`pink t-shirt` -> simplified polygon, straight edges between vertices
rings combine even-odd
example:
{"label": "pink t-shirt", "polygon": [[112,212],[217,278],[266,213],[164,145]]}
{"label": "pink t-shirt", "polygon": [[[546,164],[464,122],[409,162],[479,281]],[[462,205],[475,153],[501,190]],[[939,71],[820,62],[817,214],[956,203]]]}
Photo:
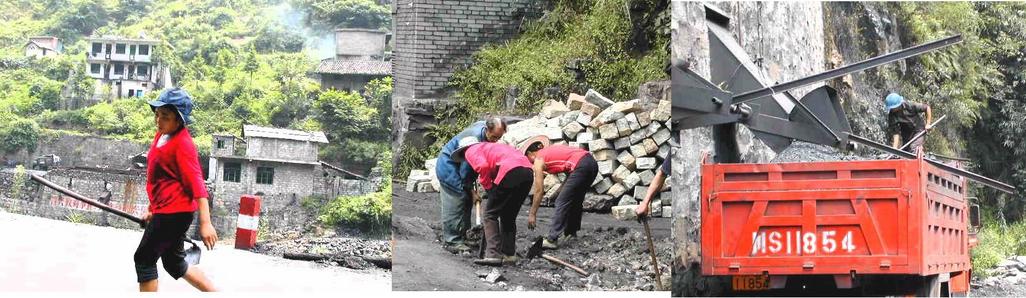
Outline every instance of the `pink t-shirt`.
{"label": "pink t-shirt", "polygon": [[495,184],[499,184],[508,172],[517,167],[524,167],[530,169],[532,165],[523,153],[508,145],[495,143],[481,143],[472,146],[466,150],[465,155],[466,161],[479,176],[479,181],[485,190],[491,189]]}

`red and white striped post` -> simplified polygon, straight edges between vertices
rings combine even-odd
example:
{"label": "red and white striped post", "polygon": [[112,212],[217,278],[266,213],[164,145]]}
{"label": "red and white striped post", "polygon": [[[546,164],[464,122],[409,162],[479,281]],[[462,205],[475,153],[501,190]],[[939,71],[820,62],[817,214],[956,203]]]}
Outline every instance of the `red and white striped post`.
{"label": "red and white striped post", "polygon": [[259,227],[260,197],[249,195],[243,195],[240,200],[240,204],[237,225],[235,247],[237,249],[252,249],[255,245],[256,240]]}

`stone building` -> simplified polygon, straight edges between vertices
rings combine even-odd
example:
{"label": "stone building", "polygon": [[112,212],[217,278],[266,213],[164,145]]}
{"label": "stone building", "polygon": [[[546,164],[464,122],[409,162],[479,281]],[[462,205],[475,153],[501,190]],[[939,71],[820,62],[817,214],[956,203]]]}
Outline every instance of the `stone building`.
{"label": "stone building", "polygon": [[127,97],[140,97],[149,92],[171,86],[170,70],[153,60],[154,49],[160,44],[159,40],[140,38],[133,39],[115,36],[86,37],[90,49],[86,54],[87,65],[85,70],[87,75],[97,80],[96,89],[94,93],[94,100]]}
{"label": "stone building", "polygon": [[25,55],[27,57],[34,57],[38,58],[49,57],[56,57],[62,52],[62,45],[57,37],[49,36],[35,36],[29,38],[29,41],[24,45]]}
{"label": "stone building", "polygon": [[335,36],[336,51],[335,57],[322,60],[314,72],[321,84],[322,89],[334,89],[338,90],[363,92],[365,85],[372,80],[385,77],[391,75],[391,62],[387,60],[386,47],[390,35],[384,31],[365,29],[337,29]]}
{"label": "stone building", "polygon": [[399,150],[405,141],[413,145],[421,145],[425,143],[421,138],[427,126],[434,123],[434,106],[450,102],[451,90],[447,86],[450,76],[457,70],[471,64],[473,54],[486,44],[502,42],[515,36],[526,21],[537,16],[541,11],[542,1],[530,0],[505,0],[483,1],[457,0],[395,0],[393,4],[393,32],[396,32],[393,56],[394,92],[393,99],[393,150],[396,161],[401,154]]}
{"label": "stone building", "polygon": [[236,198],[243,194],[262,194],[266,195],[287,194],[302,197],[314,194],[317,172],[322,171],[317,155],[319,146],[328,142],[323,132],[307,132],[294,130],[244,125],[241,139],[232,135],[222,134],[215,134],[211,148],[208,179],[214,188],[217,197],[226,198]]}

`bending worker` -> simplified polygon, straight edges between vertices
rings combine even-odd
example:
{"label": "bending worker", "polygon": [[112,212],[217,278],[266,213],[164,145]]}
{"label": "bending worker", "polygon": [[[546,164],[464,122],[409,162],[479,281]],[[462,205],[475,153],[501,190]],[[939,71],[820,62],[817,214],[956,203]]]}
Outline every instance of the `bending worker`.
{"label": "bending worker", "polygon": [[590,188],[598,173],[598,165],[591,153],[586,150],[565,145],[550,145],[547,136],[537,136],[525,142],[521,150],[533,165],[534,177],[534,195],[528,219],[528,228],[534,229],[536,222],[536,216],[545,192],[543,188],[543,178],[546,173],[550,174],[567,173],[568,175],[555,199],[555,212],[548,236],[543,239],[543,247],[549,249],[556,249],[561,235],[565,238],[574,237],[581,227],[584,197]]}
{"label": "bending worker", "polygon": [[[504,144],[481,142],[472,136],[459,140],[459,148],[451,154],[455,161],[465,161],[478,175],[478,180],[487,193],[489,199],[485,203],[484,225],[485,255],[483,259],[474,260],[476,264],[495,266],[516,262],[516,218],[532,184],[533,177],[530,163],[524,155],[511,146]],[[474,197],[479,197],[475,192]]]}
{"label": "bending worker", "polygon": [[[928,125],[926,123],[932,123],[932,111],[930,105],[905,101],[903,97],[896,93],[890,93],[885,98],[885,104],[888,111],[887,121],[888,125],[887,130],[887,135],[892,137],[892,147],[899,149],[903,144],[908,143],[911,138],[921,132],[932,128],[932,124]],[[915,153],[924,143],[925,135],[915,140],[904,150],[911,153]],[[924,112],[926,115],[926,121],[921,117]]]}
{"label": "bending worker", "polygon": [[437,159],[435,170],[441,186],[439,192],[441,204],[442,234],[443,241],[446,248],[455,253],[468,252],[472,250],[465,243],[464,235],[470,226],[471,209],[473,205],[469,190],[473,187],[472,183],[464,183],[468,181],[472,182],[475,178],[473,170],[465,163],[454,161],[451,157],[452,152],[458,149],[460,139],[472,137],[482,142],[496,142],[506,133],[506,124],[501,118],[495,117],[486,120],[475,122],[451,139],[442,149]]}

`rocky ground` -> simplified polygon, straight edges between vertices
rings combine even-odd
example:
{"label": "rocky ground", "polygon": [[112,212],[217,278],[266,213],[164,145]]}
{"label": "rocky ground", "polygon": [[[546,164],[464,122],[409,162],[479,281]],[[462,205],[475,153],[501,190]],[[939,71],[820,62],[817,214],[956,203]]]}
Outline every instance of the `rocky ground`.
{"label": "rocky ground", "polygon": [[[655,290],[655,280],[642,225],[634,221],[614,220],[610,214],[586,213],[578,239],[562,242],[560,249],[546,253],[578,266],[589,272],[591,276],[585,277],[541,258],[527,259],[524,254],[532,240],[546,231],[552,214],[552,208],[541,208],[538,217],[539,230],[526,230],[527,205],[522,208],[518,221],[518,235],[517,246],[521,260],[514,266],[495,268],[472,264],[475,254],[455,255],[444,250],[437,239],[440,233],[438,193],[412,193],[396,187],[393,196],[393,232],[396,240],[393,288],[397,290],[449,290],[453,291],[482,290]],[[669,263],[671,259],[670,221],[666,218],[653,218],[650,223],[661,269],[664,286],[669,287]]]}
{"label": "rocky ground", "polygon": [[292,237],[283,237],[271,240],[258,242],[253,250],[258,253],[294,259],[312,261],[323,264],[339,266],[358,270],[375,268],[390,269],[392,255],[389,242],[385,240],[364,239],[352,237],[330,236],[311,237],[296,235]]}
{"label": "rocky ground", "polygon": [[1013,256],[1001,262],[994,268],[990,270],[989,277],[983,278],[975,278],[971,283],[971,287],[970,296],[987,297],[993,296],[1014,297],[1026,297],[1026,256]]}

